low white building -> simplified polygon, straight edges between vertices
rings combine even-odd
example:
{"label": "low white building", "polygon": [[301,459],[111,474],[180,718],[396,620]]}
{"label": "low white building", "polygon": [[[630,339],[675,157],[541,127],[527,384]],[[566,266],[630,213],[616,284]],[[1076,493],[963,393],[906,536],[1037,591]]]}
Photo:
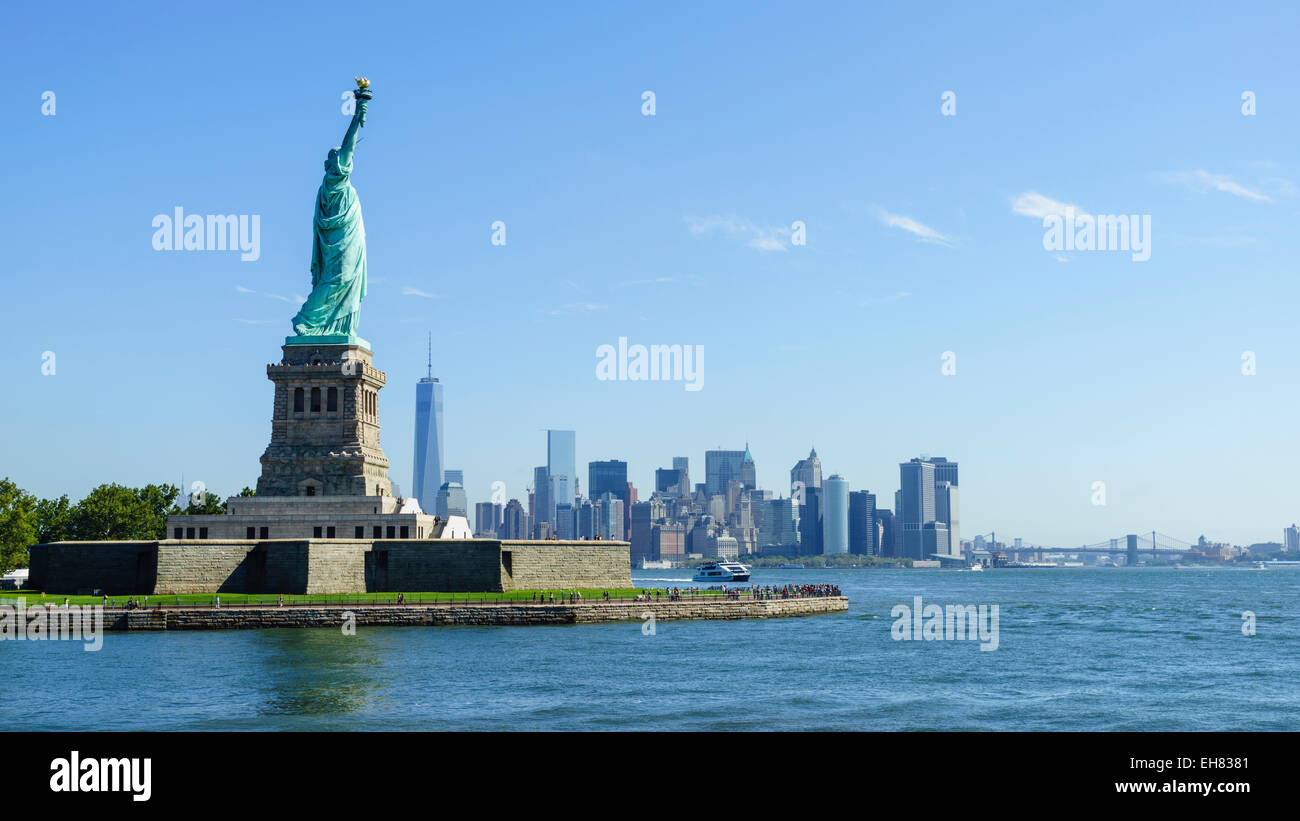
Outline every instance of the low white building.
{"label": "low white building", "polygon": [[29,570],[25,568],[21,569],[17,569],[0,577],[0,589],[19,589],[25,587],[29,576]]}

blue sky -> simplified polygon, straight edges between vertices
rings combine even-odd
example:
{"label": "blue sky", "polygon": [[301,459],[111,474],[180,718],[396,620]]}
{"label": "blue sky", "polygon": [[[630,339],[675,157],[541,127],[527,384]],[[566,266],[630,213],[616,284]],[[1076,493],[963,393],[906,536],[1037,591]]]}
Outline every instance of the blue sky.
{"label": "blue sky", "polygon": [[[1300,359],[1295,337],[1300,95],[1294,52],[1300,12],[1250,4],[1088,4],[1084,7],[825,4],[302,5],[157,3],[120,11],[93,6],[28,4],[12,8],[3,65],[6,149],[5,386],[0,471],[39,494],[79,496],[98,482],[199,481],[224,494],[254,483],[270,429],[271,384],[264,376],[310,283],[310,216],[323,158],[347,127],[339,96],[363,73],[376,90],[352,175],[367,223],[370,287],[360,325],[389,381],[381,396],[382,441],[398,485],[410,489],[415,382],[425,371],[425,333],[434,331],[434,370],[446,387],[447,466],[464,468],[471,503],[487,499],[494,480],[520,499],[545,451],[545,428],[576,429],[579,462],[621,457],[643,493],[674,455],[688,455],[701,482],[706,448],[752,446],[762,487],[785,488],[790,467],[815,444],[825,469],[892,502],[899,462],[924,452],[962,462],[962,529],[1066,546],[1153,528],[1187,539],[1274,540],[1300,513],[1293,468]],[[1087,213],[1151,215],[1151,260],[1112,251],[1045,251],[1041,210],[1068,203]],[[189,214],[260,214],[260,258],[244,263],[235,252],[155,252],[151,220],[180,206]],[[597,381],[596,349],[624,337],[631,343],[705,346],[704,390],[688,393],[680,382]],[[492,221],[507,223],[507,246],[490,244]],[[793,221],[807,224],[807,245],[789,244]],[[941,114],[942,92],[956,92],[956,116]],[[42,116],[42,92],[56,92],[56,115]],[[41,374],[42,352],[56,352],[56,375]],[[1255,352],[1258,373],[1242,375],[1242,352]],[[1094,481],[1106,482],[1106,506],[1092,505]],[[656,94],[656,116],[641,115],[645,90]],[[940,373],[944,351],[956,354],[956,375]],[[1242,116],[1245,90],[1255,93],[1257,114]]]}

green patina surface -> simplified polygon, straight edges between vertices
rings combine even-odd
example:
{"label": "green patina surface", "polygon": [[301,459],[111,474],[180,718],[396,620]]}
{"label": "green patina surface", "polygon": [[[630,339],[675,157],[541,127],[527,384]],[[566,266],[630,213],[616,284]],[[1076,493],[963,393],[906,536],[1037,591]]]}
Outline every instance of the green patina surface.
{"label": "green patina surface", "polygon": [[361,303],[367,292],[367,267],[365,229],[358,197],[350,181],[358,130],[364,125],[369,92],[359,89],[356,93],[356,109],[340,146],[330,150],[325,163],[325,175],[318,192],[313,220],[313,242],[311,268],[312,290],[291,323],[296,335],[286,340],[286,344],[327,344],[322,337],[342,337],[345,341],[339,344],[355,344]]}
{"label": "green patina surface", "polygon": [[291,336],[285,338],[285,345],[353,345],[362,347],[368,350],[372,348],[368,341],[355,335],[343,334],[321,334],[306,336]]}

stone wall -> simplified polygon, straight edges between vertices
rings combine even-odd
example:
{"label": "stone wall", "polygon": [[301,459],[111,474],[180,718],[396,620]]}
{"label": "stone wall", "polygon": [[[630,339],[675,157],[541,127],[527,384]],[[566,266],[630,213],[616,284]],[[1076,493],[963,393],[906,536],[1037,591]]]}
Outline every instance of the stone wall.
{"label": "stone wall", "polygon": [[[353,593],[371,590],[367,583],[367,556],[373,543],[369,540],[308,540],[303,542],[307,563],[306,573],[307,583],[305,592],[309,594],[322,594]],[[261,592],[254,589],[247,592]]]}
{"label": "stone wall", "polygon": [[332,594],[371,592],[498,592],[523,589],[632,588],[627,542],[592,542],[402,539],[369,540],[329,539],[266,540],[211,539],[122,542],[61,542],[31,547],[31,585],[53,595],[88,593],[101,589],[109,595],[151,594],[240,593]]}
{"label": "stone wall", "polygon": [[151,588],[156,574],[158,541],[123,541],[119,542],[67,542],[31,546],[29,585],[33,588],[66,595],[89,594],[101,589],[111,596],[151,591],[139,589],[141,585]]}
{"label": "stone wall", "polygon": [[167,608],[119,612],[107,615],[106,624],[111,630],[199,630],[292,627],[328,627],[340,629],[347,613],[353,615],[358,626],[542,625],[577,624],[622,621],[646,621],[648,613],[653,613],[656,621],[765,619],[818,615],[847,611],[847,597],[819,597],[815,598],[758,600],[697,600],[645,602],[587,602],[572,605],[564,604],[498,603],[464,604],[349,605]]}
{"label": "stone wall", "polygon": [[502,583],[503,590],[520,590],[533,589],[556,590],[569,588],[624,589],[633,587],[630,572],[630,545],[626,542],[604,541],[506,541],[501,543]]}
{"label": "stone wall", "polygon": [[213,542],[209,541],[164,541],[155,543],[157,555],[157,573],[151,588],[147,590],[118,590],[117,593],[183,594],[213,592],[241,592],[247,590],[249,579],[249,556],[258,543],[254,541]]}
{"label": "stone wall", "polygon": [[[379,579],[373,589],[378,591],[502,592],[501,542],[494,540],[426,540],[420,541],[386,540],[374,543],[376,553],[387,551],[388,573],[387,580]],[[373,561],[379,565],[377,555]]]}

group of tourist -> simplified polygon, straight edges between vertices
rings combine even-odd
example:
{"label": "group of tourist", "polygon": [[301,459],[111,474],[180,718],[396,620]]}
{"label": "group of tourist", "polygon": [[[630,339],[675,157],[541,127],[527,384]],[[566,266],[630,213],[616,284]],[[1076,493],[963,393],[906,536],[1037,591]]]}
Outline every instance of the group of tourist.
{"label": "group of tourist", "polygon": [[[128,597],[122,606],[129,610],[133,610],[142,607],[146,607],[148,602],[148,596],[143,596],[142,598]],[[104,607],[114,607],[118,606],[116,601],[111,599],[104,593],[102,601]],[[69,598],[65,596],[64,607],[68,606]]]}
{"label": "group of tourist", "polygon": [[824,584],[787,585],[781,586],[751,586],[750,595],[759,599],[822,597],[837,597],[842,595],[838,585]]}
{"label": "group of tourist", "polygon": [[664,591],[666,599],[670,601],[679,601],[687,596],[694,597],[699,596],[708,591],[721,591],[725,589],[720,586],[705,588],[683,588],[677,587],[669,588]]}
{"label": "group of tourist", "polygon": [[[559,602],[562,604],[566,603],[573,604],[581,602],[583,598],[580,591],[575,590],[567,592],[561,592]],[[549,602],[546,591],[532,593],[532,599],[533,603],[547,603],[552,604],[556,603],[556,593],[553,591],[549,593]],[[609,598],[608,592],[605,592],[605,600]]]}

